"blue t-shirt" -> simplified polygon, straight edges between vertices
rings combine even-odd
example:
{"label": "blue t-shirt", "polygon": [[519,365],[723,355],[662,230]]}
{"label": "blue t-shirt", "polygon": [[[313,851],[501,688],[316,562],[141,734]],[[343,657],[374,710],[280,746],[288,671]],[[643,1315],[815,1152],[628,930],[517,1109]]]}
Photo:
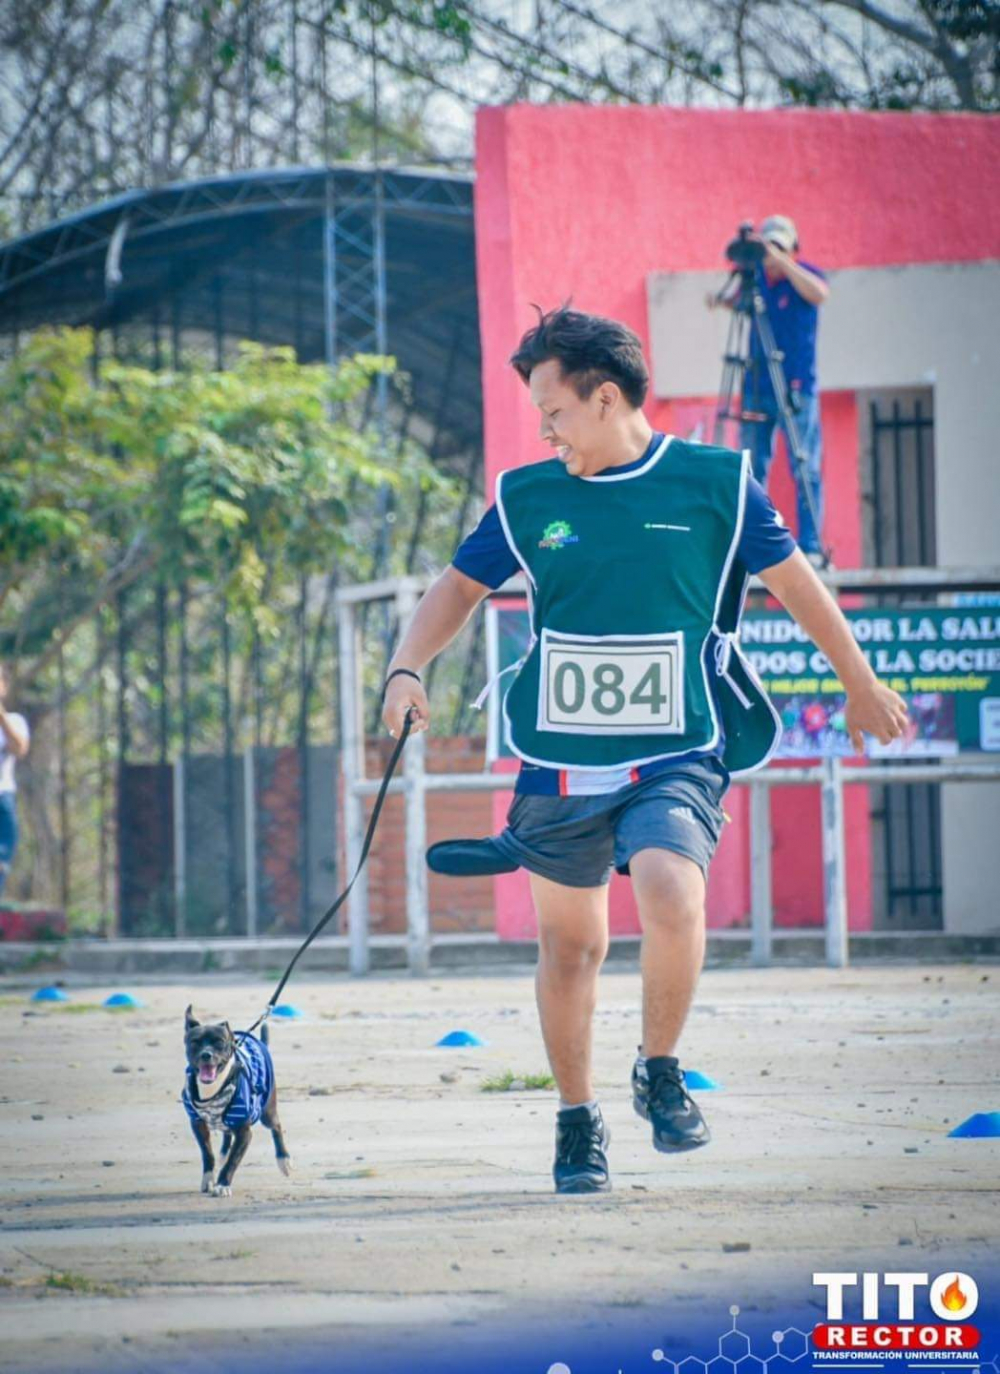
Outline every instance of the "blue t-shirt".
{"label": "blue t-shirt", "polygon": [[[784,354],[782,364],[788,389],[807,395],[814,395],[816,387],[816,350],[818,307],[805,300],[786,277],[781,277],[770,283],[762,269],[757,270],[757,285],[761,293],[778,350]],[[747,378],[747,400],[757,399],[766,404],[774,404],[774,391],[757,332],[751,334],[751,359],[756,365],[757,388],[755,393],[750,373]],[[825,282],[825,273],[811,264],[801,261],[797,264]]]}
{"label": "blue t-shirt", "polygon": [[[699,751],[658,760],[635,767],[596,770],[576,769],[560,770],[522,762],[515,792],[548,795],[594,795],[618,790],[622,786],[697,759],[722,755],[723,740],[721,736],[714,751]],[[765,491],[753,477],[748,477],[743,526],[736,555],[750,573],[757,573],[780,562],[792,554],[797,545]],[[476,529],[469,534],[456,551],[451,564],[467,576],[495,590],[523,569],[506,540],[495,505],[490,505]],[[629,471],[645,463],[665,438],[655,431],[649,446],[639,459],[595,475],[597,480]]]}

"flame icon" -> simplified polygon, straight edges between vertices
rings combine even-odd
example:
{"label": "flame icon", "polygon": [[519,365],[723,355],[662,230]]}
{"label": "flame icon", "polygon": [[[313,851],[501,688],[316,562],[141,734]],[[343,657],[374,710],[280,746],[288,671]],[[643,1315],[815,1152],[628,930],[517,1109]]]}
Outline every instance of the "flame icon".
{"label": "flame icon", "polygon": [[967,1305],[968,1298],[959,1285],[957,1274],[955,1278],[944,1291],[941,1298],[943,1305],[953,1312],[962,1310]]}

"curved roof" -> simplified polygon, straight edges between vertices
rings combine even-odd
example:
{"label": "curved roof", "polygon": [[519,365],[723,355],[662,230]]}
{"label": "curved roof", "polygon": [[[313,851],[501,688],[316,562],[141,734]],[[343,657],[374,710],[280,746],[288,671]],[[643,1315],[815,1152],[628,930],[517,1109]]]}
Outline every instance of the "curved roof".
{"label": "curved roof", "polygon": [[[335,167],[266,169],[129,192],[0,246],[0,326],[11,333],[45,324],[90,325],[98,329],[147,326],[159,342],[190,334],[294,344],[302,361],[316,361],[331,352],[376,351],[379,286],[383,282],[386,347],[412,379],[412,402],[438,455],[481,446],[480,354],[476,295],[471,176],[339,165]],[[384,244],[384,274],[379,272],[380,246]]]}

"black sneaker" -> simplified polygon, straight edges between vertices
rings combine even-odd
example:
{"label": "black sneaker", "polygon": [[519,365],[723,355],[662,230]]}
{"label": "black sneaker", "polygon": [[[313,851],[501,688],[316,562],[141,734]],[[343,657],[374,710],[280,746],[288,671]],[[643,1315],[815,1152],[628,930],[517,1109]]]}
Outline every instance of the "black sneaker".
{"label": "black sneaker", "polygon": [[678,1060],[670,1055],[636,1060],[632,1075],[633,1103],[636,1114],[653,1125],[653,1144],[658,1151],[667,1153],[690,1150],[710,1142],[710,1132],[697,1106],[686,1090]]}
{"label": "black sneaker", "polygon": [[610,1134],[599,1109],[582,1106],[557,1112],[556,1147],[553,1174],[557,1193],[585,1193],[611,1190],[611,1185],[606,1150],[610,1141]]}

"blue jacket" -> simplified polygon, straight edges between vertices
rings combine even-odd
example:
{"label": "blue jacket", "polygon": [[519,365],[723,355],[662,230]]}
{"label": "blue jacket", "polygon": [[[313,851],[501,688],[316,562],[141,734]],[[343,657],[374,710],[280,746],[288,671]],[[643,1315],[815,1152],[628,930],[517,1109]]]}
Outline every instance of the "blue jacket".
{"label": "blue jacket", "polygon": [[[231,1100],[226,1107],[222,1119],[223,1126],[230,1130],[257,1123],[270,1097],[274,1084],[274,1069],[270,1053],[266,1045],[253,1034],[241,1035],[235,1054],[240,1067]],[[189,1069],[182,1095],[182,1101],[193,1123],[202,1118],[192,1089],[197,1080],[195,1069]]]}

